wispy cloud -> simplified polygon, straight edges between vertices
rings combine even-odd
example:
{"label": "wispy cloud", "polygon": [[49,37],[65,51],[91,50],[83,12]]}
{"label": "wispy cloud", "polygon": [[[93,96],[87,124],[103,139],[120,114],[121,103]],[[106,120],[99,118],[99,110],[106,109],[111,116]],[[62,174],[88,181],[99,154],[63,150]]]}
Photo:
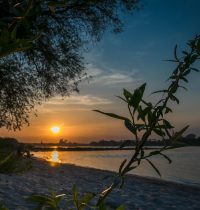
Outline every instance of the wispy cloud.
{"label": "wispy cloud", "polygon": [[66,104],[77,104],[90,106],[95,105],[100,105],[100,104],[102,105],[109,104],[113,103],[108,99],[104,98],[90,95],[74,95],[70,97],[69,98],[66,102]]}
{"label": "wispy cloud", "polygon": [[97,68],[97,67],[91,64],[87,66],[87,72],[88,76],[91,76],[92,78],[90,82],[93,83],[97,84],[101,86],[113,86],[121,84],[132,83],[140,83],[142,79],[138,78],[137,73],[140,72],[136,70],[128,71],[122,71],[110,68],[111,67],[105,66],[100,67],[102,68]]}
{"label": "wispy cloud", "polygon": [[133,82],[133,78],[132,78],[128,75],[120,73],[115,73],[113,74],[109,74],[104,76],[102,75],[101,77],[97,78],[95,78],[96,82],[106,85],[116,85],[120,84],[129,83]]}
{"label": "wispy cloud", "polygon": [[55,106],[72,105],[82,105],[86,106],[101,105],[111,104],[112,102],[108,99],[91,95],[71,95],[71,96],[64,99],[56,98],[53,99],[49,101],[44,104],[46,106]]}

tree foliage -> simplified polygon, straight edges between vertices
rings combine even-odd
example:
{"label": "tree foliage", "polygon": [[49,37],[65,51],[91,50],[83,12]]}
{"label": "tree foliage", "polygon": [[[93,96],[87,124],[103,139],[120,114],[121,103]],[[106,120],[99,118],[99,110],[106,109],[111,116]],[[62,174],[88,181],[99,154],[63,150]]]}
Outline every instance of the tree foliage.
{"label": "tree foliage", "polygon": [[84,63],[81,54],[84,44],[93,41],[98,41],[101,37],[106,28],[111,27],[114,32],[119,32],[123,28],[119,16],[120,11],[132,11],[138,4],[138,0],[70,0],[64,1],[34,0],[0,0],[0,127],[4,126],[8,129],[19,129],[24,123],[28,123],[28,118],[35,105],[40,102],[56,95],[66,96],[72,91],[78,91],[78,84],[84,72]]}

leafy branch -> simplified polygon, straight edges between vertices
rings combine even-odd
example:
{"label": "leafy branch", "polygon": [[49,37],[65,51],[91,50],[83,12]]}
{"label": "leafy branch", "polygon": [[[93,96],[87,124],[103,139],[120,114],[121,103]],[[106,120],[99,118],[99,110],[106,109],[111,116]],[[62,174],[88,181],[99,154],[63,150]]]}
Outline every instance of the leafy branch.
{"label": "leafy branch", "polygon": [[[177,91],[181,88],[187,89],[181,83],[188,83],[187,77],[192,71],[199,72],[199,69],[195,68],[194,65],[200,58],[200,34],[192,40],[188,42],[189,51],[183,51],[181,58],[177,54],[177,45],[174,49],[174,59],[169,61],[176,63],[176,67],[169,78],[170,83],[167,89],[154,92],[153,94],[161,93],[162,95],[161,99],[154,105],[150,102],[145,101],[143,96],[145,91],[146,83],[143,84],[132,93],[125,89],[123,91],[123,97],[117,96],[120,100],[126,103],[130,117],[131,118],[120,116],[116,114],[103,112],[98,110],[93,110],[110,117],[124,121],[125,127],[132,133],[136,140],[136,145],[131,158],[128,162],[126,159],[120,164],[119,171],[113,183],[105,190],[100,195],[97,205],[103,201],[113,189],[119,186],[122,187],[124,180],[124,176],[130,171],[139,166],[142,160],[146,160],[160,177],[161,175],[158,169],[149,158],[150,156],[159,155],[165,158],[170,163],[173,161],[166,155],[162,153],[165,151],[171,149],[187,146],[179,141],[180,138],[189,126],[185,127],[177,132],[173,131],[174,126],[164,117],[173,110],[168,106],[169,102],[175,102],[179,105],[179,100],[176,95]],[[163,147],[146,155],[145,152],[144,147],[151,134],[157,134],[163,141],[165,143]],[[170,140],[170,144],[165,144],[166,140]]]}
{"label": "leafy branch", "polygon": [[[106,210],[108,209],[104,203],[102,202],[100,205],[96,206],[95,206],[91,204],[91,200],[95,198],[97,196],[93,193],[89,193],[91,192],[84,193],[81,197],[78,192],[76,185],[73,185],[72,190],[72,196],[70,200],[67,200],[67,203],[65,207],[66,210],[83,210],[87,209],[96,210]],[[61,209],[60,206],[61,201],[64,201],[64,199],[66,196],[66,194],[63,194],[57,195],[54,193],[49,194],[51,195],[33,195],[29,197],[28,196],[28,200],[37,205],[35,209],[40,210],[59,210]],[[121,205],[115,210],[125,210],[124,206],[122,205]]]}

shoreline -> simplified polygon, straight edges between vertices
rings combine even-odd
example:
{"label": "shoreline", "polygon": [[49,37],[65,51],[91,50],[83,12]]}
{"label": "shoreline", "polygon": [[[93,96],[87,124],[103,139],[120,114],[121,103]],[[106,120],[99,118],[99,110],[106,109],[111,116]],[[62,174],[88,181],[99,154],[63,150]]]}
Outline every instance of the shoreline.
{"label": "shoreline", "polygon": [[[60,163],[53,167],[50,163],[42,159],[37,158],[33,158],[33,169],[25,173],[12,175],[0,174],[0,201],[4,202],[10,210],[33,209],[33,205],[26,201],[25,197],[34,193],[48,194],[50,192],[54,191],[59,194],[64,193],[70,195],[73,183],[77,184],[78,192],[82,193],[86,191],[91,191],[96,193],[100,193],[107,186],[111,183],[112,178],[115,173],[110,171],[72,165],[73,164]],[[200,203],[200,188],[196,186],[192,186],[184,184],[147,177],[142,177],[130,174],[126,176],[124,187],[120,191],[116,190],[107,198],[107,203],[113,210],[120,204],[125,204],[127,210],[144,209],[199,209]],[[103,180],[104,176],[109,176],[108,178]]]}
{"label": "shoreline", "polygon": [[[104,151],[121,150],[132,150],[136,148],[132,147],[127,147],[123,148],[117,147],[68,147],[68,148],[60,146],[61,147],[57,146],[56,148],[48,147],[36,147],[30,148],[30,151],[33,152],[40,152],[44,151],[45,152],[57,150],[55,151],[78,151],[76,152],[83,151]],[[143,149],[148,150],[154,149],[159,149],[159,147],[146,147]]]}
{"label": "shoreline", "polygon": [[[127,173],[126,178],[135,179],[133,178],[149,181],[153,182],[152,183],[172,185],[177,185],[177,187],[186,188],[194,188],[194,190],[199,190],[200,192],[200,186],[198,185],[191,184],[187,184],[182,182],[178,182],[170,180],[163,179],[161,178],[163,177],[159,178],[148,176],[142,176],[135,174],[128,174]],[[116,173],[116,171],[114,171],[103,169],[95,168],[87,166],[82,166],[74,164],[68,163],[55,163],[59,166],[60,165],[67,165],[72,166],[83,169],[95,170],[101,173],[101,172],[108,173],[112,174],[114,176]],[[51,163],[51,161],[46,160],[42,158],[35,157],[33,158],[39,161],[41,161],[48,162],[50,165]]]}

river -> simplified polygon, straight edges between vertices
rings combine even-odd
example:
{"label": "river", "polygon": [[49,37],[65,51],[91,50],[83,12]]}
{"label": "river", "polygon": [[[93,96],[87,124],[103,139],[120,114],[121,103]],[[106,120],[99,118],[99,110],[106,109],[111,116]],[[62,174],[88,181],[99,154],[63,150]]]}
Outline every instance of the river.
{"label": "river", "polygon": [[[183,183],[187,184],[192,185],[200,186],[200,147],[186,147],[165,152],[172,160],[171,164],[168,163],[167,160],[159,156],[152,157],[151,159],[157,167],[162,175],[161,179]],[[79,166],[96,168],[101,169],[113,171],[117,171],[121,162],[125,159],[130,159],[131,155],[134,152],[130,150],[114,150],[110,151],[63,151],[43,152],[33,152],[34,156],[48,160],[52,160],[64,163],[74,164]],[[155,171],[146,161],[143,161],[138,168],[134,169],[130,173],[142,176],[159,178],[158,174]]]}

